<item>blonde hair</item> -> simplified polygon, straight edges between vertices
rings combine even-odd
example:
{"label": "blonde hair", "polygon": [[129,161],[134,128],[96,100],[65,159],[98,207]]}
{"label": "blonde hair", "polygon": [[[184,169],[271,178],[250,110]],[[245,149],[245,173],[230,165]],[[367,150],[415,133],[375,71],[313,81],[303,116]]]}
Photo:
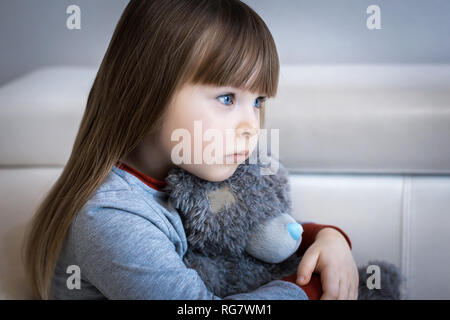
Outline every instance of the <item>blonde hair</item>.
{"label": "blonde hair", "polygon": [[[253,92],[261,92],[271,97],[276,95],[279,73],[279,62],[276,47],[270,32],[264,22],[250,7],[238,0],[131,0],[121,16],[95,78],[87,100],[86,108],[68,161],[61,174],[37,209],[27,231],[23,249],[25,269],[35,296],[41,299],[51,299],[51,280],[67,232],[76,214],[100,185],[116,163],[134,149],[147,134],[159,129],[166,108],[175,92],[185,83],[197,83],[244,88]],[[263,108],[261,114],[261,126],[265,125]]]}

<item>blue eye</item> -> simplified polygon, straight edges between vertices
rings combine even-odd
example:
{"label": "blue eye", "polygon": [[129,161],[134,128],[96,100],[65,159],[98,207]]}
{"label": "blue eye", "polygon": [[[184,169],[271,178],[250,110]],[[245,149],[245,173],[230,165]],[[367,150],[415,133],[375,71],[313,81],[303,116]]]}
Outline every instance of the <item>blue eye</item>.
{"label": "blue eye", "polygon": [[225,103],[226,105],[230,105],[229,102],[231,102],[231,98],[228,97],[232,97],[234,95],[232,94],[227,94],[225,95],[219,96],[218,99],[222,98],[226,97],[224,98],[229,98],[230,99],[225,99]]}
{"label": "blue eye", "polygon": [[[216,98],[218,99],[227,106],[232,104],[232,98],[234,98],[234,94],[232,93],[228,94],[225,94],[218,97]],[[262,103],[266,100],[266,97],[258,97],[255,101],[254,107],[259,109],[260,108]],[[222,99],[224,100],[221,100]]]}
{"label": "blue eye", "polygon": [[259,97],[255,100],[260,102],[258,103],[260,104],[254,105],[254,106],[259,109],[260,108],[262,103],[266,100],[266,97]]}

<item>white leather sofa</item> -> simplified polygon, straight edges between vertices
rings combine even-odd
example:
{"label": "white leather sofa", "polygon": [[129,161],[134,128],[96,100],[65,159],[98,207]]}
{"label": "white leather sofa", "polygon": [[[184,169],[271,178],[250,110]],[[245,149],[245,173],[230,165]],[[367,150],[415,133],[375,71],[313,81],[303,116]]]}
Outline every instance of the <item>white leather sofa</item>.
{"label": "white leather sofa", "polygon": [[[268,103],[267,128],[280,128],[280,158],[290,171],[294,215],[300,220],[337,225],[345,231],[352,240],[354,256],[359,266],[371,260],[383,260],[397,264],[407,279],[404,289],[404,299],[450,299],[450,293],[450,113],[450,65],[379,65],[301,66],[282,66],[278,98]],[[31,291],[25,282],[19,252],[24,228],[37,205],[60,173],[70,153],[96,69],[65,66],[37,69],[0,88],[0,299],[28,299]]]}

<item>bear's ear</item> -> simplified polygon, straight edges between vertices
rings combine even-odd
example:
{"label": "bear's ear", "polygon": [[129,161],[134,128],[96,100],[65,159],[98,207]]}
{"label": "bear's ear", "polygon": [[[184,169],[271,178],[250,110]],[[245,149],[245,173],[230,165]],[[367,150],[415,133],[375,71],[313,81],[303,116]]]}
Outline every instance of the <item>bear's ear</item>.
{"label": "bear's ear", "polygon": [[207,193],[207,197],[209,202],[211,211],[215,213],[219,212],[221,210],[226,207],[228,207],[232,205],[236,202],[236,199],[234,195],[231,191],[228,185],[225,185],[217,189],[211,191]]}

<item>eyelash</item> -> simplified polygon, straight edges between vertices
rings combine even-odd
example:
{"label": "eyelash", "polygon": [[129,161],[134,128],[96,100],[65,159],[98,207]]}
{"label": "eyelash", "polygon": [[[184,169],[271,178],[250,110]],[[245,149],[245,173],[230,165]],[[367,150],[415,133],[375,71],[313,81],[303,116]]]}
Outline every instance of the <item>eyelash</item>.
{"label": "eyelash", "polygon": [[[255,107],[259,109],[262,105],[267,99],[267,97],[263,96],[256,98],[259,99],[260,103],[260,106],[259,107]],[[232,96],[234,101],[235,95],[234,93],[227,93],[229,94],[224,94],[217,97],[217,99],[222,98],[220,97]],[[228,106],[231,104],[224,104]]]}

